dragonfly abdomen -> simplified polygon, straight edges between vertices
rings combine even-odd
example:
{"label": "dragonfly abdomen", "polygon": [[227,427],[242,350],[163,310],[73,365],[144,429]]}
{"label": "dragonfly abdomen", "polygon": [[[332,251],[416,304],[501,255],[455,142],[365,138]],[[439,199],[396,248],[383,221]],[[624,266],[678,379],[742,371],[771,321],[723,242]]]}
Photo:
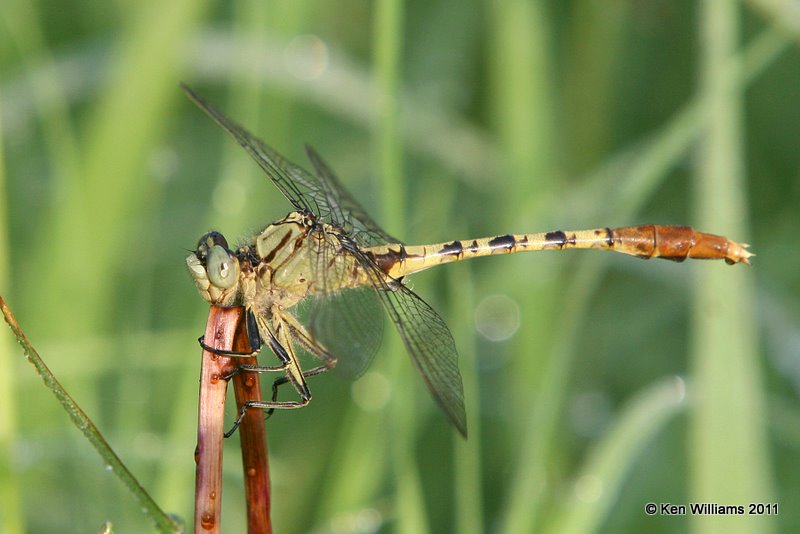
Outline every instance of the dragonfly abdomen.
{"label": "dragonfly abdomen", "polygon": [[610,230],[613,237],[612,249],[627,254],[645,258],[658,257],[675,261],[682,261],[686,259],[721,259],[730,264],[742,263],[749,264],[749,257],[754,255],[745,249],[749,246],[734,242],[722,236],[698,231],[688,226],[641,225],[643,226],[626,227]]}
{"label": "dragonfly abdomen", "polygon": [[478,257],[527,251],[575,249],[604,249],[644,258],[658,257],[680,262],[687,258],[700,259],[722,259],[729,263],[749,263],[748,259],[752,254],[746,250],[746,245],[741,245],[721,236],[699,232],[688,226],[643,225],[611,229],[606,228],[572,231],[556,231],[526,234],[509,234],[477,239],[455,241],[430,245],[410,246],[399,244],[368,248],[374,256],[377,264],[390,276],[397,278],[438,265]]}

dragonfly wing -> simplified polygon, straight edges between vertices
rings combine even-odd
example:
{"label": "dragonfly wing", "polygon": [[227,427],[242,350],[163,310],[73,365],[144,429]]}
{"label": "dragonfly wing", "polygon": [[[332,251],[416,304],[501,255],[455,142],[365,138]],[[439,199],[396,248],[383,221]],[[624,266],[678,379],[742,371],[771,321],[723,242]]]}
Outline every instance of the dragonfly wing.
{"label": "dragonfly wing", "polygon": [[449,329],[439,315],[421,298],[405,286],[398,282],[396,287],[384,289],[378,292],[404,343],[409,354],[435,400],[453,424],[463,436],[467,437],[467,429],[462,380],[458,366],[455,344]]}
{"label": "dragonfly wing", "polygon": [[[288,161],[265,143],[219,111],[183,84],[186,94],[248,152],[297,210],[304,210],[316,215],[319,220],[342,228],[347,235],[324,240],[324,253],[318,255],[316,270],[322,283],[320,292],[331,306],[329,313],[322,304],[312,321],[332,354],[347,361],[355,340],[368,357],[354,360],[353,368],[357,373],[365,367],[380,340],[373,327],[367,327],[383,316],[375,312],[374,299],[370,301],[358,290],[334,290],[347,275],[346,262],[341,262],[339,269],[335,260],[340,255],[353,255],[369,275],[373,286],[380,296],[416,366],[436,401],[461,433],[466,437],[466,418],[461,377],[457,365],[457,355],[452,335],[443,320],[427,303],[399,282],[387,283],[383,272],[357,247],[399,242],[380,228],[345,189],[330,169],[313,149],[306,147],[317,177]],[[344,305],[345,312],[335,312]],[[346,342],[337,340],[351,338]]]}
{"label": "dragonfly wing", "polygon": [[363,262],[357,246],[349,237],[329,228],[322,227],[315,230],[309,242],[313,248],[311,267],[316,281],[314,298],[307,318],[308,328],[312,336],[338,360],[333,372],[353,380],[362,374],[379,348],[383,336],[384,318],[381,304],[374,288],[370,285],[352,286],[352,278],[356,272],[354,266]]}
{"label": "dragonfly wing", "polygon": [[[315,241],[321,247],[316,255],[315,271],[319,274],[319,296],[311,310],[310,327],[312,333],[339,361],[335,367],[346,375],[357,376],[364,370],[379,346],[382,332],[383,315],[377,302],[379,296],[397,329],[415,365],[435,400],[462,435],[466,436],[466,419],[461,376],[458,368],[456,348],[450,331],[440,316],[423,300],[399,281],[388,279],[369,256],[360,250],[350,237],[328,233],[323,238]],[[349,279],[353,271],[353,258],[369,277],[370,285],[351,289],[341,289],[340,281]]]}
{"label": "dragonfly wing", "polygon": [[[325,191],[328,203],[332,208],[331,213],[335,215],[339,220],[334,219],[334,223],[346,229],[351,237],[355,239],[360,245],[374,245],[388,243],[399,243],[400,241],[388,234],[367,214],[365,210],[351,195],[344,187],[334,173],[312,146],[306,145],[305,150]],[[347,228],[349,224],[353,228]]]}
{"label": "dragonfly wing", "polygon": [[344,229],[361,245],[373,245],[399,242],[380,228],[345,188],[331,170],[311,147],[306,147],[307,154],[316,172],[315,176],[287,160],[276,151],[236,122],[229,118],[185,85],[181,85],[189,98],[237,141],[245,149],[296,209],[311,212],[322,222],[331,223]]}
{"label": "dragonfly wing", "polygon": [[[325,196],[318,179],[300,167],[286,160],[276,151],[234,121],[230,119],[200,96],[195,93],[186,85],[181,85],[189,98],[237,141],[251,156],[266,173],[272,181],[297,210],[305,210],[321,216],[327,215]],[[323,199],[322,205],[317,201]]]}
{"label": "dragonfly wing", "polygon": [[309,326],[312,336],[322,344],[338,360],[333,372],[350,379],[356,379],[365,371],[382,342],[384,319],[383,310],[373,287],[361,287],[316,297],[310,312]]}

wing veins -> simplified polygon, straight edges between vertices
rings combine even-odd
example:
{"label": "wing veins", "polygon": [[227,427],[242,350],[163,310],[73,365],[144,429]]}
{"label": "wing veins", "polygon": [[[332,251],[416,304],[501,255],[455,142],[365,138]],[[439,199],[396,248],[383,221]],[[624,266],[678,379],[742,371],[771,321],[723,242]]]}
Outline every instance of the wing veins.
{"label": "wing veins", "polygon": [[463,436],[467,437],[467,428],[462,379],[458,368],[457,353],[452,335],[445,322],[431,306],[410,289],[397,280],[391,285],[385,281],[385,276],[369,257],[358,251],[354,253],[369,274],[370,279],[393,322],[414,364],[434,399],[451,422]]}

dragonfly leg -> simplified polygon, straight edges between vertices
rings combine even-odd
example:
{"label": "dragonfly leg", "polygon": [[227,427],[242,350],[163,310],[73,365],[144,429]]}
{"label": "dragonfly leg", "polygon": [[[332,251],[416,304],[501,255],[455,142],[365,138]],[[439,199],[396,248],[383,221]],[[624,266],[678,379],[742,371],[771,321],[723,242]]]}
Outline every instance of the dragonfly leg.
{"label": "dragonfly leg", "polygon": [[219,355],[223,356],[242,357],[251,357],[257,355],[260,351],[260,347],[256,350],[247,352],[239,351],[233,351],[221,349],[217,349],[207,345],[204,341],[205,335],[198,337],[198,342],[202,349],[210,353]]}
{"label": "dragonfly leg", "polygon": [[[297,321],[292,315],[286,314],[284,319],[294,339],[298,341],[309,353],[321,360],[324,364],[304,372],[302,377],[306,378],[324,373],[337,365],[337,358],[331,354],[318,342],[310,334],[302,324]],[[272,391],[272,401],[277,403],[278,393],[278,387],[291,381],[286,377],[279,377],[273,382]],[[275,408],[267,410],[267,417],[271,416]]]}
{"label": "dragonfly leg", "polygon": [[[281,366],[271,367],[248,366],[244,365],[238,367],[244,371],[259,372],[280,370],[286,372],[285,376],[278,378],[273,385],[273,397],[271,401],[250,400],[243,403],[240,409],[238,417],[233,426],[224,436],[228,437],[233,434],[241,423],[248,409],[255,408],[267,411],[267,417],[273,413],[275,409],[296,409],[306,406],[311,400],[312,396],[304,377],[319,374],[318,367],[305,372],[300,369],[291,341],[285,325],[277,316],[275,322],[276,335],[272,335],[271,331],[267,330],[270,347],[276,355],[282,362]],[[300,400],[294,401],[277,401],[277,382],[284,383],[292,383],[298,393]]]}
{"label": "dragonfly leg", "polygon": [[[263,328],[267,332],[262,337],[267,339],[271,349],[281,361],[281,366],[262,366],[240,365],[227,378],[239,372],[261,372],[286,371],[285,375],[273,381],[271,401],[249,401],[243,404],[238,418],[233,427],[224,436],[229,437],[240,424],[247,410],[251,408],[257,408],[265,411],[268,418],[277,409],[293,409],[303,407],[311,401],[311,393],[305,381],[306,378],[324,373],[336,365],[337,359],[314,339],[308,332],[290,313],[275,313],[274,326],[277,335],[272,334],[271,329]],[[293,348],[292,341],[296,341],[311,354],[321,360],[323,364],[303,372],[297,363]],[[300,396],[300,401],[278,401],[278,391],[280,386],[291,382]]]}
{"label": "dragonfly leg", "polygon": [[[223,378],[227,380],[231,378],[240,372],[256,372],[258,373],[287,371],[293,362],[297,362],[295,356],[280,343],[270,329],[264,324],[263,327],[265,334],[255,333],[260,340],[266,338],[271,350],[281,362],[278,366],[263,366],[244,364],[238,366],[230,373]],[[254,318],[254,324],[258,325],[258,321]],[[250,334],[252,340],[254,334]]]}
{"label": "dragonfly leg", "polygon": [[247,323],[246,322],[248,338],[251,348],[250,352],[224,350],[211,347],[204,342],[205,335],[198,337],[198,342],[203,349],[208,352],[224,356],[239,357],[254,357],[259,353],[263,345],[262,338],[259,332],[257,322],[254,314],[252,310],[248,309],[246,317]]}
{"label": "dragonfly leg", "polygon": [[[272,386],[272,403],[279,403],[278,399],[278,389],[281,385],[291,382],[285,375],[284,377],[280,377],[274,380]],[[303,377],[306,378],[324,373],[332,367],[328,365],[322,365],[303,372]],[[273,413],[276,407],[270,407],[266,409],[267,417],[270,417]]]}
{"label": "dragonfly leg", "polygon": [[229,373],[221,377],[223,380],[229,380],[241,372],[253,372],[257,373],[278,372],[286,371],[288,365],[284,363],[284,364],[273,366],[263,366],[247,364],[241,364],[237,366]]}
{"label": "dragonfly leg", "polygon": [[[248,409],[253,408],[264,410],[267,417],[271,416],[275,409],[295,409],[304,407],[311,401],[312,397],[310,391],[304,381],[299,385],[289,378],[288,374],[275,380],[272,387],[273,395],[271,401],[264,401],[252,400],[244,402],[241,407],[237,418],[232,427],[224,435],[225,438],[230,437],[240,425]],[[300,400],[294,401],[277,401],[277,385],[291,382],[294,385],[300,397]],[[255,366],[247,366],[243,365],[238,367],[243,371],[256,372],[263,372],[267,370],[286,370],[286,367],[280,368],[267,368]],[[328,369],[323,366],[321,366],[302,373],[303,377],[313,376]],[[232,376],[238,371],[234,371],[228,376]]]}
{"label": "dragonfly leg", "polygon": [[306,372],[302,371],[295,353],[290,332],[291,328],[287,325],[285,320],[288,315],[276,309],[271,316],[271,325],[267,323],[267,319],[262,315],[253,316],[261,339],[266,340],[270,348],[280,361],[280,365],[267,367],[247,365],[240,365],[229,377],[238,372],[263,372],[282,371],[286,375],[278,379],[284,383],[288,382],[292,384],[301,400],[293,401],[278,401],[274,399],[270,401],[251,400],[243,403],[233,428],[224,435],[229,437],[241,423],[248,409],[255,408],[266,410],[270,413],[276,409],[293,409],[303,407],[311,401],[311,393],[305,381],[305,376],[310,376],[319,372],[314,369]]}
{"label": "dragonfly leg", "polygon": [[313,374],[318,374],[334,367],[337,362],[337,358],[318,342],[294,316],[286,314],[284,319],[294,339],[296,340],[311,354],[324,362],[322,366],[325,369]]}
{"label": "dragonfly leg", "polygon": [[224,433],[224,438],[232,436],[241,424],[248,410],[252,408],[261,409],[267,411],[268,416],[276,409],[292,409],[301,408],[305,406],[310,402],[311,398],[310,393],[309,396],[298,401],[262,401],[252,400],[244,402],[239,410],[239,414],[231,429]]}

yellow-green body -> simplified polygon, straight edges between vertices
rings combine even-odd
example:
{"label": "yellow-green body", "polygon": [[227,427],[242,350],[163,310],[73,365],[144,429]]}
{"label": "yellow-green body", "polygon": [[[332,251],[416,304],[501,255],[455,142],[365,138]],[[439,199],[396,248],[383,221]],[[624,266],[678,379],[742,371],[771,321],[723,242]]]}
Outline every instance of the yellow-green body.
{"label": "yellow-green body", "polygon": [[[245,306],[249,318],[248,325],[256,324],[259,346],[266,343],[279,360],[280,365],[245,369],[252,371],[278,371],[284,375],[274,382],[272,401],[251,401],[242,406],[267,409],[300,407],[312,399],[304,379],[334,367],[336,359],[319,339],[324,339],[338,355],[359,351],[365,363],[378,346],[381,322],[373,305],[376,299],[364,298],[364,292],[347,290],[364,287],[375,291],[399,332],[408,352],[435,400],[462,434],[466,437],[466,417],[455,343],[444,321],[424,300],[402,284],[405,276],[437,265],[477,257],[526,251],[590,248],[605,249],[645,258],[659,257],[679,261],[689,258],[722,259],[729,263],[749,263],[747,246],[684,226],[646,225],[620,228],[505,235],[430,245],[408,246],[398,242],[379,227],[345,189],[330,168],[311,147],[305,147],[314,175],[295,165],[184,86],[188,96],[245,149],[297,211],[272,224],[234,252],[221,234],[212,231],[201,238],[196,251],[187,258],[187,264],[202,297],[215,306]],[[338,297],[340,293],[350,298],[349,305],[328,315],[320,337],[315,337],[294,317],[292,307],[313,296]],[[294,353],[297,344],[324,362],[320,366],[303,372]],[[277,385],[290,381],[300,395],[300,401],[277,401]]]}

